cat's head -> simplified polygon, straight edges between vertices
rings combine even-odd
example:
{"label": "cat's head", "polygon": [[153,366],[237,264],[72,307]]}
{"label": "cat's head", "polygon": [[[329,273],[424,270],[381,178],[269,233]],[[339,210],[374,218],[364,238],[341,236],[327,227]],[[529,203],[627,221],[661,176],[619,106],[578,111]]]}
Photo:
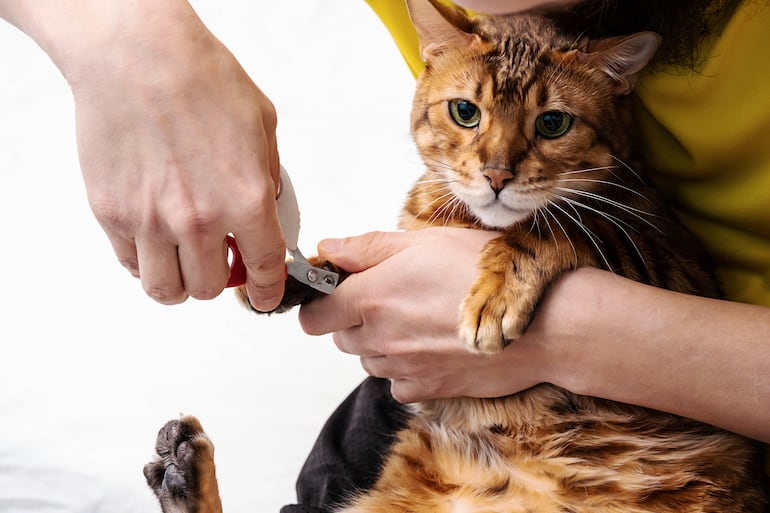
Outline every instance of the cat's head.
{"label": "cat's head", "polygon": [[406,0],[417,31],[426,68],[419,79],[412,114],[412,133],[419,151],[435,180],[444,180],[451,194],[462,202],[475,220],[490,228],[505,228],[531,217],[535,210],[576,196],[573,190],[590,191],[619,173],[628,145],[628,111],[625,99],[640,72],[655,53],[661,38],[650,32],[597,41],[560,33],[547,18],[530,14],[480,18],[430,0]]}

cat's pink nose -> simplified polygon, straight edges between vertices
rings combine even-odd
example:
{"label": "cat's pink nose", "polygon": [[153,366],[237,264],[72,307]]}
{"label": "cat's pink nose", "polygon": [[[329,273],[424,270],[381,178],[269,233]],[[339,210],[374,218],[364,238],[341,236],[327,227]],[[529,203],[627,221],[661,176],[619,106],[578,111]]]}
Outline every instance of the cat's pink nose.
{"label": "cat's pink nose", "polygon": [[513,173],[505,169],[493,168],[485,168],[482,173],[489,183],[495,194],[499,194],[508,182],[510,182],[514,177]]}

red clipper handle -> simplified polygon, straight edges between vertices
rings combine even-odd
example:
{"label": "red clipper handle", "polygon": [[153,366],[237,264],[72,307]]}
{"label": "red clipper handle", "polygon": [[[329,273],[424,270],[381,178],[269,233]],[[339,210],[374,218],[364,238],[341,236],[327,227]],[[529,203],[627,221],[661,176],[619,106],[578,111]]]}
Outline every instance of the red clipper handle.
{"label": "red clipper handle", "polygon": [[[233,236],[227,234],[226,241],[228,248],[232,253],[232,261],[230,265],[230,276],[226,286],[228,288],[240,286],[246,284],[247,273],[241,253]],[[288,279],[288,267],[285,266],[285,279]]]}
{"label": "red clipper handle", "polygon": [[226,240],[228,248],[232,253],[232,261],[230,265],[230,276],[226,286],[227,288],[240,286],[246,283],[247,272],[240,252],[233,236],[227,235]]}

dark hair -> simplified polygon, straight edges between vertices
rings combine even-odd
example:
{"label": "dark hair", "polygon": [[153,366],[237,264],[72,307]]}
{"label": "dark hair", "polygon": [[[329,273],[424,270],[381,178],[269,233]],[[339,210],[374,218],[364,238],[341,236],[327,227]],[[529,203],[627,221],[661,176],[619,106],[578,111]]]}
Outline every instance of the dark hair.
{"label": "dark hair", "polygon": [[700,43],[715,30],[719,30],[729,14],[740,4],[741,0],[583,0],[565,9],[551,12],[550,15],[565,29],[574,33],[581,33],[593,38],[629,34],[642,31],[654,31],[662,36],[662,43],[654,61],[655,65],[679,65],[696,69],[703,56],[698,53]]}

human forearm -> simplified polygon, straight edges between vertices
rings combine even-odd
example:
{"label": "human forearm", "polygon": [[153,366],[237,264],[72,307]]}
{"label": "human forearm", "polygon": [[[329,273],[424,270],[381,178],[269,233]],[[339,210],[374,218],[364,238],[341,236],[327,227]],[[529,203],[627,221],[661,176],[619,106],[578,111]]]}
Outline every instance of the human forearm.
{"label": "human forearm", "polygon": [[134,61],[144,48],[149,54],[189,28],[193,24],[197,24],[201,30],[203,26],[186,0],[172,0],[157,2],[150,0],[101,2],[97,0],[0,0],[0,17],[16,26],[37,42],[66,76],[76,78],[79,72],[86,72],[86,68],[102,66],[122,53]]}
{"label": "human forearm", "polygon": [[549,380],[574,392],[636,404],[670,412],[707,422],[765,441],[770,439],[770,308],[693,297],[644,286],[602,271],[585,269],[566,277],[557,284],[533,326],[535,333],[545,324],[569,326],[573,337],[565,337],[549,346]]}

